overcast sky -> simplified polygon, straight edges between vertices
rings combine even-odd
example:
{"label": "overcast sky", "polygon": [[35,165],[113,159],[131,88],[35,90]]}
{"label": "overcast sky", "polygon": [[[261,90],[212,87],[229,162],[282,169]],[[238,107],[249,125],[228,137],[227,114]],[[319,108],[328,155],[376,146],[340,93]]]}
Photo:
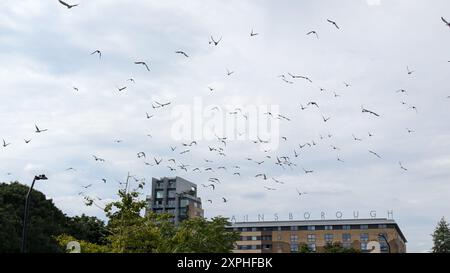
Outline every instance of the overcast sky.
{"label": "overcast sky", "polygon": [[[0,148],[0,180],[30,183],[35,174],[45,173],[50,179],[35,185],[69,215],[84,213],[104,217],[98,208],[85,206],[80,191],[103,199],[99,204],[115,197],[119,184],[130,173],[149,182],[154,177],[179,175],[197,184],[207,218],[217,215],[256,218],[259,212],[269,221],[276,212],[286,221],[290,211],[300,220],[305,212],[311,212],[314,219],[319,219],[321,210],[332,220],[336,211],[342,211],[345,218],[351,218],[354,210],[360,211],[360,217],[369,217],[369,211],[376,210],[378,217],[386,217],[390,209],[408,240],[408,252],[428,252],[432,245],[431,234],[441,216],[450,217],[450,125],[450,62],[450,29],[440,20],[441,15],[450,20],[450,2],[445,0],[427,1],[412,0],[274,1],[170,1],[78,0],[80,5],[69,10],[54,0],[1,0],[0,5],[0,138],[11,144]],[[217,131],[218,137],[227,137],[226,146],[215,138],[199,135],[182,140],[176,130],[181,120],[203,113],[201,117],[185,124],[185,130],[207,130],[207,124],[220,128],[219,119],[207,119],[214,111],[220,117],[242,122],[245,109],[270,110],[291,120],[261,115],[258,120],[249,117],[249,123],[264,128],[268,121],[272,126],[267,135],[274,145],[268,152],[245,133],[241,139]],[[288,156],[294,165],[281,167],[275,164],[277,156]],[[215,190],[202,187],[212,176],[221,179]],[[223,147],[226,157],[209,151],[208,147]],[[172,103],[166,107],[153,109],[154,101]],[[291,78],[288,73],[310,77],[311,81]],[[151,67],[148,71],[134,61],[144,61]],[[209,43],[211,35],[221,42],[216,46]],[[48,131],[35,134],[35,124]],[[381,116],[361,112],[362,106]],[[154,166],[154,157],[164,159],[160,165]],[[259,173],[267,174],[268,180],[254,177]],[[97,49],[102,52],[102,58],[90,53]],[[300,149],[299,145],[315,142],[313,146]],[[105,162],[94,161],[93,155],[105,158]],[[195,139],[199,145],[181,146]],[[187,173],[179,168],[180,164],[189,165]],[[146,158],[137,158],[137,152],[146,152]],[[144,194],[149,194],[151,183],[147,183]],[[244,109],[236,115],[230,114],[236,108]],[[328,23],[327,19],[335,21],[340,29]],[[305,35],[313,29],[319,35]],[[189,57],[174,53],[183,50]],[[226,125],[225,129],[232,132],[233,125]],[[169,171],[168,165],[176,167],[177,171]],[[176,166],[167,161],[176,158]],[[303,169],[315,171],[306,175]],[[82,186],[94,184],[85,191]],[[280,185],[270,178],[285,182]],[[314,101],[320,106],[306,105]],[[296,189],[307,194],[299,196]],[[395,92],[404,88],[408,93]],[[77,171],[65,171],[72,166]],[[227,69],[235,72],[227,76]],[[211,166],[215,171],[204,171]],[[198,166],[202,172],[193,171]]]}

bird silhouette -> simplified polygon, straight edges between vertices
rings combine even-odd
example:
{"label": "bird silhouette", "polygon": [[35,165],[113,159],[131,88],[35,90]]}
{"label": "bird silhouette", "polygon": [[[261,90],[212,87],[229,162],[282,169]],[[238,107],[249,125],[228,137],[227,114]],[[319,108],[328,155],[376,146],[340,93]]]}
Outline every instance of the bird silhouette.
{"label": "bird silhouette", "polygon": [[214,46],[216,46],[221,42],[222,38],[222,37],[218,40],[217,41],[212,37],[214,36],[209,37],[211,38],[211,41],[209,41],[209,44],[214,44]]}
{"label": "bird silhouette", "polygon": [[361,106],[362,112],[363,113],[368,113],[373,115],[377,117],[380,117],[380,115],[370,110],[368,110]]}
{"label": "bird silhouette", "polygon": [[340,29],[336,22],[333,21],[329,19],[327,19],[328,22],[332,24],[338,29]]}
{"label": "bird silhouette", "polygon": [[407,71],[408,75],[412,75],[415,71],[414,70],[410,70],[408,66],[407,67]]}
{"label": "bird silhouette", "polygon": [[79,5],[80,4],[69,4],[61,0],[59,0],[60,3],[69,9],[70,9]]}
{"label": "bird silhouette", "polygon": [[449,27],[450,27],[450,23],[443,17],[441,17],[441,20]]}
{"label": "bird silhouette", "polygon": [[10,143],[6,143],[6,142],[3,138],[3,147],[7,147],[8,146],[12,144]]}
{"label": "bird silhouette", "polygon": [[369,154],[370,153],[381,159],[381,156],[380,155],[373,151],[369,150]]}
{"label": "bird silhouette", "polygon": [[176,54],[180,54],[185,56],[186,58],[189,57],[184,51],[175,51]]}
{"label": "bird silhouette", "polygon": [[102,57],[102,52],[100,50],[96,50],[92,52],[91,55],[98,54],[100,60]]}
{"label": "bird silhouette", "polygon": [[154,159],[154,160],[157,166],[158,165],[164,160],[162,158],[158,160],[155,158]]}
{"label": "bird silhouette", "polygon": [[250,35],[252,37],[258,35],[259,35],[259,33],[255,33],[253,29],[252,28]]}
{"label": "bird silhouette", "polygon": [[35,125],[36,131],[34,132],[38,133],[41,133],[47,131],[49,130],[47,129],[42,129],[44,130],[39,129],[37,125]]}
{"label": "bird silhouette", "polygon": [[150,70],[147,64],[145,63],[147,62],[140,61],[136,61],[138,62],[133,62],[137,65],[142,65],[148,70],[146,71],[150,71]]}
{"label": "bird silhouette", "polygon": [[399,162],[399,165],[402,170],[407,171],[409,170],[407,169],[403,166],[402,162]]}
{"label": "bird silhouette", "polygon": [[319,39],[319,37],[316,31],[311,31],[306,34],[307,35],[316,34],[314,35],[318,38],[316,39]]}
{"label": "bird silhouette", "polygon": [[24,142],[27,144],[31,142],[31,138],[30,140],[24,139]]}

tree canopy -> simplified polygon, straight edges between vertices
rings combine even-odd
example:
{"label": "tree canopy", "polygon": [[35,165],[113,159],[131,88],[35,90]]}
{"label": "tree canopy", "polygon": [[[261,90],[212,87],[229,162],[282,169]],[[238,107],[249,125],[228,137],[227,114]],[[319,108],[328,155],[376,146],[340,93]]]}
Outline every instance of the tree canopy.
{"label": "tree canopy", "polygon": [[435,253],[450,253],[450,230],[449,225],[446,221],[444,217],[443,216],[437,225],[433,234],[432,235],[433,241],[433,245],[432,252]]}

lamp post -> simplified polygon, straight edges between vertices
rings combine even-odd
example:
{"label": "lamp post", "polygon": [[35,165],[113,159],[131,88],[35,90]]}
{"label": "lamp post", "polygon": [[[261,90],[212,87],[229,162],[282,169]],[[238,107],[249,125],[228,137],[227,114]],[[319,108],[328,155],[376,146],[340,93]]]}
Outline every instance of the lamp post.
{"label": "lamp post", "polygon": [[27,229],[28,214],[29,206],[29,201],[30,195],[34,185],[35,181],[40,180],[47,180],[48,178],[43,174],[39,175],[36,175],[34,178],[27,194],[26,197],[24,212],[23,226],[22,235],[22,239],[21,252],[24,253],[26,252]]}
{"label": "lamp post", "polygon": [[382,237],[386,243],[388,247],[388,253],[391,253],[391,249],[390,244],[387,239],[385,235],[382,233],[378,234],[380,238],[381,237]]}

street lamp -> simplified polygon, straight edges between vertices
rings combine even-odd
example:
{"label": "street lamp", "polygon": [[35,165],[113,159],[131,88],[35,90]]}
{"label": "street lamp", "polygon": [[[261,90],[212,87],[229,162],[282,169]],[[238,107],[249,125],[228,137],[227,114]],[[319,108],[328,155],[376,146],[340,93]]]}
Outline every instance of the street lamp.
{"label": "street lamp", "polygon": [[26,252],[27,226],[28,217],[29,203],[29,198],[34,185],[35,181],[40,180],[47,180],[48,178],[43,174],[39,175],[36,175],[33,180],[28,192],[26,196],[25,206],[24,211],[23,228],[22,235],[22,239],[21,252],[24,253]]}
{"label": "street lamp", "polygon": [[379,233],[381,234],[378,234],[378,236],[383,238],[386,243],[388,247],[388,253],[391,253],[391,249],[390,244],[387,239],[385,235],[383,233]]}

